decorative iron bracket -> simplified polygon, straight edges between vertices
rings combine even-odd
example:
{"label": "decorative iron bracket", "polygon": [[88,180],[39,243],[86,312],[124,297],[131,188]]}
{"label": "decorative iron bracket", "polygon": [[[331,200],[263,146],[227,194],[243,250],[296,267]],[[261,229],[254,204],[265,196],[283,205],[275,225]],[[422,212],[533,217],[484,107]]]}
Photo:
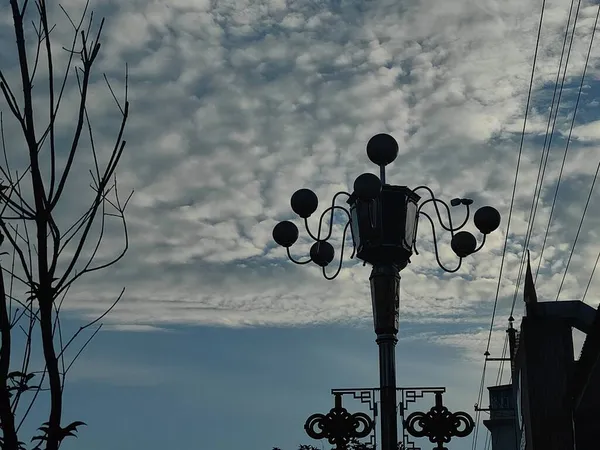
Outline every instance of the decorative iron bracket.
{"label": "decorative iron bracket", "polygon": [[449,450],[444,444],[449,443],[452,437],[466,437],[474,430],[474,422],[470,415],[465,412],[461,412],[452,413],[443,405],[442,396],[442,392],[435,393],[435,405],[427,412],[414,412],[407,417],[404,422],[404,427],[411,436],[418,437],[428,437],[431,442],[437,444],[434,450]]}
{"label": "decorative iron bracket", "polygon": [[[379,413],[378,408],[378,396],[381,388],[339,388],[330,390],[333,396],[338,394],[352,396],[352,399],[360,401],[360,403],[367,406],[374,425],[376,425]],[[416,403],[425,397],[426,394],[444,393],[446,391],[445,387],[397,387],[398,399],[398,413],[401,418],[404,418],[411,403]],[[401,438],[402,448],[406,450],[421,450],[412,440],[404,427]],[[377,438],[374,427],[369,436],[368,444],[373,448],[377,448]]]}
{"label": "decorative iron bracket", "polygon": [[335,394],[335,405],[328,414],[317,413],[310,416],[305,423],[304,428],[309,437],[316,440],[326,438],[330,444],[335,445],[336,450],[346,450],[348,444],[351,439],[358,439],[366,437],[373,431],[374,425],[373,421],[367,414],[359,412],[359,413],[350,414],[342,405],[342,394]]}

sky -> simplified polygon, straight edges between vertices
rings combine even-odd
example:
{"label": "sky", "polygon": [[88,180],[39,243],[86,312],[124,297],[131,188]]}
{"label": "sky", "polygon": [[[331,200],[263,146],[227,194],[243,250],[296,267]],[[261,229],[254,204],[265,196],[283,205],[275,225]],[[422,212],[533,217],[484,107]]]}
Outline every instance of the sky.
{"label": "sky", "polygon": [[[120,115],[102,74],[106,74],[118,98],[122,98],[127,64],[130,117],[125,135],[127,146],[118,170],[119,192],[135,192],[127,208],[128,253],[115,267],[81,278],[71,289],[63,307],[65,332],[72,332],[104,311],[125,287],[123,298],[103,321],[105,325],[70,371],[65,396],[65,417],[89,424],[64,449],[202,448],[208,450],[294,448],[310,441],[302,429],[308,415],[332,408],[331,388],[377,386],[377,355],[368,286],[369,268],[347,258],[337,279],[326,282],[317,266],[294,266],[271,238],[272,227],[280,220],[295,220],[289,201],[295,190],[307,187],[318,193],[320,214],[338,191],[348,191],[359,174],[379,171],[367,158],[364,146],[373,134],[388,132],[399,142],[399,157],[387,169],[387,182],[408,186],[429,185],[440,199],[472,197],[475,208],[489,204],[500,210],[503,220],[482,251],[466,259],[457,274],[446,274],[437,267],[430,229],[421,225],[418,237],[420,253],[402,273],[399,341],[397,346],[398,386],[445,386],[447,406],[474,414],[501,266],[502,274],[490,344],[491,356],[501,356],[506,326],[513,304],[517,326],[522,315],[522,291],[515,292],[570,5],[567,0],[547,0],[521,158],[519,151],[542,0],[381,0],[129,1],[90,0],[96,30],[101,16],[106,20],[90,89],[89,109],[101,161],[107,163]],[[599,252],[600,198],[593,191],[581,230],[577,232],[600,156],[599,43],[594,43],[570,140],[569,131],[598,5],[581,1],[558,114],[529,247],[540,301],[560,300],[581,299]],[[84,140],[71,182],[58,210],[65,223],[82,211],[91,194],[89,142]],[[18,70],[8,1],[0,5],[0,67],[18,90]],[[56,2],[48,2],[56,67],[65,67],[72,28]],[[12,170],[25,170],[24,143],[4,100],[0,101]],[[76,114],[77,83],[70,77],[59,117],[58,142],[66,143]],[[99,261],[107,260],[123,247],[123,231],[116,220],[108,223]],[[41,64],[35,88],[37,119],[43,123],[47,100]],[[447,234],[439,233],[441,259],[451,267],[456,263]],[[60,3],[73,19],[82,14],[83,0],[67,0]],[[307,254],[311,242],[301,228],[301,238],[291,251],[297,258]],[[597,308],[600,277],[594,278],[584,301]],[[337,252],[341,248],[343,223],[335,223],[332,241]],[[548,224],[567,141],[569,145],[549,229]],[[498,366],[489,363],[485,385],[496,385]],[[471,437],[451,442],[454,450],[471,449]],[[510,227],[508,223],[515,170],[520,160]],[[30,420],[43,422],[43,400]],[[431,398],[415,405],[426,411],[434,403]],[[478,448],[484,448],[485,429],[478,433]],[[360,404],[348,402],[348,409],[359,410]],[[313,231],[317,218],[308,219]]]}

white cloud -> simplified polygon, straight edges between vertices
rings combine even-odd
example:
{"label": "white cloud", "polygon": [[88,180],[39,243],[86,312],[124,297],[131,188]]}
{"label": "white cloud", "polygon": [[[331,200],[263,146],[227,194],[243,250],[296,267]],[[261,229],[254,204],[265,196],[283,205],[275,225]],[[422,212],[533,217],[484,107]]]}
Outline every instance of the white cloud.
{"label": "white cloud", "polygon": [[[347,263],[337,281],[325,283],[316,267],[296,267],[285,261],[283,249],[273,248],[270,233],[276,221],[291,217],[289,197],[298,188],[311,187],[319,194],[321,212],[336,191],[350,189],[355,177],[365,171],[377,171],[367,160],[363,147],[374,132],[391,132],[400,144],[400,158],[387,170],[390,182],[410,185],[429,184],[443,200],[464,195],[498,207],[503,216],[502,226],[481,253],[470,258],[455,276],[442,275],[437,269],[427,225],[420,228],[420,253],[402,276],[402,317],[420,323],[468,321],[475,325],[487,321],[494,299],[539,14],[538,2],[523,1],[375,2],[251,2],[140,1],[95,3],[108,17],[98,69],[106,71],[119,89],[126,60],[130,69],[131,122],[127,133],[128,145],[120,171],[122,190],[136,189],[129,211],[130,250],[122,265],[80,283],[65,306],[86,314],[97,314],[127,285],[126,295],[110,317],[124,326],[149,327],[172,323],[240,325],[281,324],[288,325],[370,318],[368,269]],[[500,297],[501,318],[510,311],[546,122],[548,83],[554,82],[569,1],[557,0],[548,2],[534,87],[534,110],[530,116]],[[540,295],[549,299],[557,291],[597,157],[596,123],[594,118],[578,123],[565,170],[562,192],[546,247],[539,280]],[[596,202],[590,210],[563,290],[565,298],[581,296],[597,251],[593,231],[599,218]],[[541,246],[564,141],[556,136],[531,246],[535,260]],[[109,144],[115,108],[98,75],[92,84],[92,110],[104,146]],[[583,5],[568,76],[573,84],[579,80],[596,8],[588,1]],[[598,58],[594,52],[588,72],[590,88],[580,108],[588,117],[595,100]],[[76,97],[71,90],[66,98],[64,125],[70,122]],[[444,337],[445,342],[480,348],[480,340]],[[452,265],[447,236],[442,236],[441,258]],[[107,253],[120,245],[117,231],[110,235]],[[308,252],[309,241],[302,239],[294,255]],[[58,27],[57,45],[69,36],[66,29]],[[64,211],[83,203],[75,193]],[[341,229],[337,226],[333,243],[341,245]],[[53,11],[53,19],[64,24],[59,12]],[[0,31],[5,37],[7,24],[1,22]],[[571,103],[576,92],[564,93]],[[569,120],[559,128],[564,136]],[[88,184],[83,175],[76,185]],[[18,138],[11,129],[10,143]]]}

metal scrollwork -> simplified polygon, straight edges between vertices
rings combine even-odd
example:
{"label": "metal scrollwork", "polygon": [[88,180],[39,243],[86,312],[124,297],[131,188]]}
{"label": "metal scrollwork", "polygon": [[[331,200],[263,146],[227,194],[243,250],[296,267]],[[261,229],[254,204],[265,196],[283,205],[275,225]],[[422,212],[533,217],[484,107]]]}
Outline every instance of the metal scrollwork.
{"label": "metal scrollwork", "polygon": [[442,392],[436,392],[435,395],[436,404],[427,412],[416,412],[409,415],[404,422],[405,428],[409,434],[415,437],[428,437],[431,443],[437,443],[437,450],[449,450],[443,445],[451,441],[451,437],[466,437],[474,430],[474,422],[470,415],[465,412],[460,412],[452,413],[442,404]]}
{"label": "metal scrollwork", "polygon": [[[291,196],[290,203],[292,210],[303,220],[308,235],[314,242],[311,246],[308,259],[299,260],[292,255],[290,248],[299,239],[299,229],[293,222],[286,220],[278,223],[273,230],[273,238],[276,243],[286,248],[288,259],[297,264],[314,263],[321,268],[324,278],[333,280],[341,271],[348,231],[352,238],[352,251],[351,260],[355,256],[365,264],[378,265],[395,265],[400,271],[409,264],[412,254],[419,254],[416,243],[419,218],[424,217],[431,225],[435,255],[440,268],[449,273],[459,271],[463,258],[478,252],[483,246],[487,236],[499,227],[501,219],[499,212],[493,207],[485,206],[478,209],[473,216],[473,223],[483,236],[479,245],[473,234],[462,229],[467,225],[473,200],[466,198],[453,198],[449,204],[437,198],[429,186],[423,185],[413,189],[407,187],[388,184],[385,179],[385,166],[395,160],[398,154],[398,144],[392,136],[382,133],[372,136],[367,145],[367,154],[370,160],[380,168],[380,178],[371,173],[364,173],[355,179],[352,192],[340,191],[334,195],[331,204],[320,216],[316,234],[310,229],[308,219],[318,210],[319,202],[316,193],[307,188],[299,189]],[[446,267],[441,261],[436,231],[438,225],[451,234],[451,248],[459,259],[458,264],[453,268]],[[329,274],[325,269],[334,261],[336,252],[330,240],[335,227],[334,222],[338,212],[344,217],[341,224],[343,231],[339,260],[335,272]],[[458,225],[454,225],[450,207],[465,206],[466,212],[464,220]],[[428,205],[433,206],[439,225],[423,208]],[[346,196],[349,209],[335,203],[340,196]],[[430,198],[421,201],[421,197],[416,191],[427,191]],[[447,220],[442,215],[446,212]]]}
{"label": "metal scrollwork", "polygon": [[364,413],[358,413],[350,414],[346,409],[342,407],[342,394],[335,394],[335,406],[326,414],[317,413],[310,416],[305,423],[304,428],[309,437],[317,440],[326,438],[330,444],[335,445],[337,450],[346,450],[348,444],[351,439],[358,439],[366,437],[372,432],[374,425],[370,417]]}

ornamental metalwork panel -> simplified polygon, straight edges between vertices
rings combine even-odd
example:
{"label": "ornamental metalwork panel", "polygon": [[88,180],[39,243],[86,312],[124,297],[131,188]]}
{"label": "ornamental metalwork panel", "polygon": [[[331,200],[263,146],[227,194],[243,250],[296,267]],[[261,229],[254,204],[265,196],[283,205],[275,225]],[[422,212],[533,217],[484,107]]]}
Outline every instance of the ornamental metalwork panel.
{"label": "ornamental metalwork panel", "polygon": [[404,421],[404,430],[414,437],[427,437],[431,443],[437,444],[434,450],[449,450],[444,444],[449,443],[453,437],[466,437],[474,430],[474,422],[471,416],[465,412],[460,411],[452,414],[443,404],[442,396],[442,392],[435,392],[435,404],[428,412],[412,412]]}
{"label": "ornamental metalwork panel", "polygon": [[400,401],[398,407],[399,415],[401,419],[402,433],[402,443],[404,447],[404,450],[422,450],[422,448],[417,446],[407,429],[404,419],[410,405],[415,404],[420,400],[424,399],[425,394],[432,395],[436,395],[439,393],[445,393],[446,389],[445,387],[424,387],[420,388],[401,388]]}
{"label": "ornamental metalwork panel", "polygon": [[[402,428],[401,444],[405,450],[425,450],[420,447],[418,447],[404,425],[405,416],[416,403],[438,393],[446,393],[446,387],[398,387],[397,390],[399,402],[397,406],[399,419],[398,423]],[[341,388],[331,390],[332,395],[337,396],[337,395],[346,396],[358,402],[366,409],[365,413],[369,415],[373,423],[373,427],[370,433],[366,436],[368,439],[367,443],[377,449],[377,436],[376,429],[378,421],[379,388]]]}
{"label": "ornamental metalwork panel", "polygon": [[332,389],[332,395],[344,395],[351,396],[353,400],[357,400],[368,408],[368,413],[373,423],[373,428],[367,436],[369,439],[368,444],[376,448],[377,441],[376,438],[376,431],[378,412],[378,395],[379,388],[360,388],[356,389]]}
{"label": "ornamental metalwork panel", "polygon": [[346,450],[349,442],[353,439],[360,439],[369,436],[374,429],[374,424],[369,415],[361,412],[351,414],[342,405],[342,394],[335,394],[335,406],[326,414],[317,413],[310,416],[305,423],[304,428],[307,434],[312,438],[316,440],[327,439],[330,444],[335,445],[336,450]]}

